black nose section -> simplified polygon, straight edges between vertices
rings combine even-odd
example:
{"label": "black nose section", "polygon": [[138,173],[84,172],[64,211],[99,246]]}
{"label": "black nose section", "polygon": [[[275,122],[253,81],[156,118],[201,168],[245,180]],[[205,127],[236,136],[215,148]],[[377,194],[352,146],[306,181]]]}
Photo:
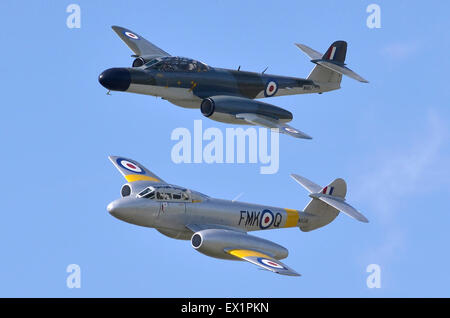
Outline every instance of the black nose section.
{"label": "black nose section", "polygon": [[125,68],[112,68],[106,70],[99,75],[99,81],[101,85],[110,90],[119,91],[125,91],[129,88],[131,81],[131,76],[129,70]]}

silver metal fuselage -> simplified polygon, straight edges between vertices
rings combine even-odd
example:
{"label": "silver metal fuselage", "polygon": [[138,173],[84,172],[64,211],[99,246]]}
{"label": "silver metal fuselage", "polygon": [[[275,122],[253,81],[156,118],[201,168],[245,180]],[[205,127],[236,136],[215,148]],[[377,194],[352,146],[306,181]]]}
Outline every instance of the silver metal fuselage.
{"label": "silver metal fuselage", "polygon": [[202,230],[209,227],[238,230],[244,232],[297,226],[302,219],[304,213],[299,211],[269,206],[212,198],[204,196],[199,200],[193,200],[188,202],[166,201],[142,198],[137,197],[134,193],[129,196],[118,199],[108,204],[108,211],[115,217],[123,221],[140,226],[155,228],[164,235],[177,239],[190,240],[193,233],[192,228],[200,225]]}

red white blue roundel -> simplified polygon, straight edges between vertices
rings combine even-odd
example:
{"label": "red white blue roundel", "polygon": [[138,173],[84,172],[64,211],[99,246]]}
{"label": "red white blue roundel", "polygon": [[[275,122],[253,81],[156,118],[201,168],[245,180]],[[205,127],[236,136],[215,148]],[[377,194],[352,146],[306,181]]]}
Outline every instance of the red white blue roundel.
{"label": "red white blue roundel", "polygon": [[270,97],[275,95],[278,89],[278,85],[276,81],[272,80],[269,80],[271,81],[268,81],[265,87],[264,95],[267,97]]}
{"label": "red white blue roundel", "polygon": [[122,168],[123,168],[134,173],[141,174],[145,174],[145,171],[135,163],[125,159],[119,158],[118,157],[117,162]]}
{"label": "red white blue roundel", "polygon": [[273,223],[274,219],[274,217],[273,213],[269,210],[264,210],[261,215],[260,224],[260,228],[263,229],[269,228]]}
{"label": "red white blue roundel", "polygon": [[137,35],[131,32],[127,31],[125,31],[124,34],[128,37],[135,40],[138,40],[139,38]]}
{"label": "red white blue roundel", "polygon": [[266,258],[259,258],[256,260],[262,264],[269,267],[276,269],[286,269],[285,267],[278,263],[270,259]]}

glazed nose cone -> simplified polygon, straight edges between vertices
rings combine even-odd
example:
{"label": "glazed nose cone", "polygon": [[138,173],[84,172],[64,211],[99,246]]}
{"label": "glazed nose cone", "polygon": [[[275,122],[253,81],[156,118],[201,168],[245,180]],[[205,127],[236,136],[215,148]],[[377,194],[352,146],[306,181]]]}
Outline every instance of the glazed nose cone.
{"label": "glazed nose cone", "polygon": [[106,70],[100,74],[98,80],[101,85],[109,90],[118,91],[125,91],[129,88],[131,81],[131,76],[129,70],[126,68],[111,68]]}

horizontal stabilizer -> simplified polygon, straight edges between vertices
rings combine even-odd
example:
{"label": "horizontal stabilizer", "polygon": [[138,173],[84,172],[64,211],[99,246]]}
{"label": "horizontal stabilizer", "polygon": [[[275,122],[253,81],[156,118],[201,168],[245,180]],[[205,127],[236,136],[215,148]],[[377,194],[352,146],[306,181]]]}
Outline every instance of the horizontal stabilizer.
{"label": "horizontal stabilizer", "polygon": [[296,174],[291,174],[291,176],[295,181],[301,185],[308,191],[311,193],[316,193],[321,191],[322,187],[307,179],[303,177]]}
{"label": "horizontal stabilizer", "polygon": [[[317,228],[327,224],[333,220],[338,215],[334,213],[340,211],[357,220],[368,224],[368,219],[345,201],[345,197],[347,192],[347,186],[345,180],[338,178],[323,188],[308,179],[296,174],[291,174],[291,176],[294,180],[305,188],[310,193],[311,201],[305,209],[304,212],[315,215],[323,219],[321,223],[314,227],[310,227],[308,230]],[[336,209],[334,212],[332,208]]]}
{"label": "horizontal stabilizer", "polygon": [[322,201],[330,205],[340,211],[357,220],[361,222],[367,223],[369,222],[367,218],[350,205],[343,200],[335,197],[324,195],[310,195],[314,198],[317,198]]}
{"label": "horizontal stabilizer", "polygon": [[311,60],[320,59],[322,58],[322,53],[320,53],[309,47],[303,44],[294,43],[296,44],[295,45],[305,53]]}
{"label": "horizontal stabilizer", "polygon": [[313,139],[310,136],[290,126],[275,119],[262,115],[251,113],[239,113],[241,114],[236,114],[236,118],[242,119],[254,125],[261,126],[268,128],[278,128],[280,133],[292,136],[296,138],[307,139]]}
{"label": "horizontal stabilizer", "polygon": [[368,81],[363,78],[359,75],[350,69],[345,66],[336,64],[332,62],[324,60],[320,60],[316,61],[312,61],[317,64],[325,67],[333,71],[338,73],[343,74],[361,82],[368,83]]}
{"label": "horizontal stabilizer", "polygon": [[[338,74],[342,74],[364,83],[368,83],[368,81],[350,69],[345,66],[345,61],[347,50],[347,43],[344,41],[335,41],[323,55],[321,53],[303,44],[294,44],[310,58],[312,62]],[[340,82],[341,79],[329,78],[330,76],[322,71],[326,70],[315,67],[315,69],[317,74],[311,73],[308,79],[319,82]]]}

